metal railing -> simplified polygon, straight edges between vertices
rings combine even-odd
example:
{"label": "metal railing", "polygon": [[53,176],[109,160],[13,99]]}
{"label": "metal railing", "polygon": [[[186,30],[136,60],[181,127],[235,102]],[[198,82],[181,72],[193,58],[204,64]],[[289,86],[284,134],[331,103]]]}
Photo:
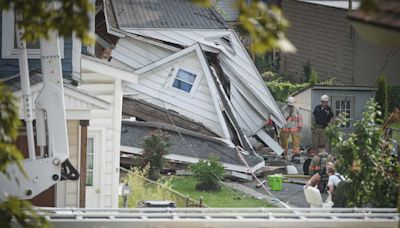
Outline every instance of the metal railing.
{"label": "metal railing", "polygon": [[222,227],[294,227],[298,228],[305,227],[383,227],[397,228],[399,224],[399,214],[396,209],[390,208],[337,208],[333,209],[311,208],[203,208],[142,208],[120,209],[102,209],[54,208],[35,208],[36,212],[44,216],[56,227],[66,227],[70,228],[79,227],[161,227]]}

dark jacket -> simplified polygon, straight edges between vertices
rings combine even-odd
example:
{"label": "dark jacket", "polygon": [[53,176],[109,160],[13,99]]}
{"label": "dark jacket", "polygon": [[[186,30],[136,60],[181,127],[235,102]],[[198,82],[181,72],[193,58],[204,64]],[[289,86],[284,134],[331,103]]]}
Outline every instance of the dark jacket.
{"label": "dark jacket", "polygon": [[333,117],[333,113],[330,107],[328,105],[326,108],[322,108],[322,107],[323,106],[319,105],[317,106],[316,106],[313,113],[315,122],[315,125],[318,127],[323,127],[323,128],[327,127]]}

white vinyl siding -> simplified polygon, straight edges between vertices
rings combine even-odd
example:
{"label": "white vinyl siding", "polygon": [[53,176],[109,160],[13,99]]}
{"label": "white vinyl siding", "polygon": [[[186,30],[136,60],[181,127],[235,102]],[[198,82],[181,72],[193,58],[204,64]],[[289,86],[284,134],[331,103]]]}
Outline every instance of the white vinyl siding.
{"label": "white vinyl siding", "polygon": [[[158,106],[162,108],[166,108],[172,110],[197,122],[203,123],[207,127],[216,133],[222,136],[223,135],[222,130],[216,110],[212,100],[211,95],[207,81],[196,54],[192,53],[182,57],[172,62],[158,68],[145,73],[139,77],[139,81],[137,85],[129,85],[124,92],[131,95],[131,98],[140,99]],[[174,72],[178,69],[183,69],[189,72],[195,72],[196,78],[190,96],[186,96],[185,92],[171,87],[172,83],[175,78]]]}

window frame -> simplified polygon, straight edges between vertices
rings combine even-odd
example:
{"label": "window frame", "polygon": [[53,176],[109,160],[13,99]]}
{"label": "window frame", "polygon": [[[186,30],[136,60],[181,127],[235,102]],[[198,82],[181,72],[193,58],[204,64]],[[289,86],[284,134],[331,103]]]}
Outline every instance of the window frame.
{"label": "window frame", "polygon": [[[85,187],[94,187],[94,177],[95,159],[95,143],[96,137],[92,136],[88,136],[87,139],[86,164],[86,180]],[[89,150],[88,144],[89,146],[89,140],[92,140],[92,148],[93,150],[91,154],[92,158],[92,168],[93,169],[89,170],[89,153],[88,148]],[[91,172],[92,180],[92,181],[91,185],[88,185],[88,177],[89,171]]]}
{"label": "window frame", "polygon": [[[349,119],[350,119],[347,126],[341,126],[342,129],[351,129],[352,127],[352,121],[355,117],[355,96],[349,96],[343,95],[345,96],[333,96],[332,99],[332,103],[331,107],[335,117],[339,116],[337,114],[337,113],[339,110],[339,114],[344,112],[349,111],[350,115],[351,116],[345,117]],[[346,107],[342,111],[342,103],[344,102],[349,102],[350,108]],[[340,102],[340,107],[341,108],[337,109],[336,104],[336,102]]]}
{"label": "window frame", "polygon": [[[18,49],[14,47],[14,42],[16,34],[15,33],[15,18],[13,10],[6,11],[2,9],[2,36],[1,57],[4,59],[18,59]],[[38,49],[27,49],[27,54],[29,59],[40,59],[40,48]],[[65,58],[64,57],[64,41],[63,37],[59,37],[60,55],[61,59]]]}
{"label": "window frame", "polygon": [[[178,92],[187,96],[194,96],[194,95],[201,80],[202,76],[203,75],[199,72],[195,70],[180,66],[174,66],[171,70],[170,77],[168,85],[168,88],[174,91]],[[177,78],[177,73],[178,75],[179,70],[182,70],[194,75],[195,75],[195,79],[192,85],[190,92],[187,92],[181,89],[177,88],[173,86],[174,83]],[[190,83],[180,79],[177,79],[187,83],[190,84]]]}

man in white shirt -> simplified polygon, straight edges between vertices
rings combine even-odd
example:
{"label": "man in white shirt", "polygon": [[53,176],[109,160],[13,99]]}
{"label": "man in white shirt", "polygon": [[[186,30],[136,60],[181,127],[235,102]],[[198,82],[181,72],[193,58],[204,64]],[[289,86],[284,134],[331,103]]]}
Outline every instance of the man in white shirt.
{"label": "man in white shirt", "polygon": [[328,185],[328,190],[331,194],[332,193],[339,183],[339,182],[343,180],[343,179],[338,172],[337,174],[335,170],[333,167],[329,167],[327,170],[327,173],[329,177],[327,187]]}

